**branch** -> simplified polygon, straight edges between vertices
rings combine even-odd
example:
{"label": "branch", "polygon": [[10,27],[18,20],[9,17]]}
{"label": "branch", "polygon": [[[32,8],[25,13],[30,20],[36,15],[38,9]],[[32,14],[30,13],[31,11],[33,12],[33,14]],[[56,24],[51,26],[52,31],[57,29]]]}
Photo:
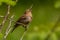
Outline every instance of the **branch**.
{"label": "branch", "polygon": [[29,25],[27,25],[27,31],[26,29],[20,39],[21,40],[23,40],[24,36],[24,34],[25,36],[27,32],[29,28],[28,29]]}
{"label": "branch", "polygon": [[[3,28],[6,21],[10,13],[9,14],[10,9],[10,5],[8,5],[8,9],[6,15],[5,15],[3,20],[0,26],[0,33],[2,31],[2,27]],[[1,17],[3,17],[2,15]]]}
{"label": "branch", "polygon": [[[11,29],[10,28],[12,23],[12,20],[13,20],[14,15],[11,16],[11,18],[10,18],[10,22],[9,22],[8,28],[6,30],[4,38],[5,40],[8,35]],[[10,29],[10,30],[9,30]]]}
{"label": "branch", "polygon": [[0,15],[0,18],[3,18],[5,16]]}
{"label": "branch", "polygon": [[19,39],[22,40],[23,40],[24,36],[25,35],[27,31],[24,31],[24,32],[21,38]]}
{"label": "branch", "polygon": [[60,15],[56,23],[53,28],[52,28],[50,33],[49,33],[45,39],[45,40],[49,40],[50,37],[53,32],[54,32],[58,25],[60,21]]}
{"label": "branch", "polygon": [[[6,21],[10,13],[10,5],[8,5],[8,9],[6,15],[5,15],[3,20],[1,24],[0,25],[0,33],[2,31],[2,27],[3,28]],[[15,1],[18,2],[18,0]],[[0,16],[0,17],[4,17],[2,16]]]}

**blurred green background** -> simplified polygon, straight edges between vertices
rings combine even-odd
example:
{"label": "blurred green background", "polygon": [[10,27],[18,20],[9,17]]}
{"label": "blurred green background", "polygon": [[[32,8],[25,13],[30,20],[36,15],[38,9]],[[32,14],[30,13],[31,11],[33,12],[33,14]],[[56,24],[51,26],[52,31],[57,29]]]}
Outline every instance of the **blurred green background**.
{"label": "blurred green background", "polygon": [[[17,21],[16,20],[22,15],[23,15],[23,14],[27,8],[28,8],[32,5],[30,4],[33,4],[32,12],[33,18],[32,23],[31,23],[27,32],[23,39],[24,40],[44,40],[45,39],[47,35],[54,26],[55,25],[57,21],[59,16],[60,16],[60,0],[18,0],[17,4],[15,1],[16,0],[11,1],[13,0],[0,0],[0,15],[4,15],[3,16],[7,13],[7,5],[11,5],[10,13],[9,17],[12,17],[10,16],[14,14],[15,15],[13,20]],[[6,40],[19,40],[23,34],[24,29],[21,27],[19,27],[15,29],[14,32],[9,34]],[[55,30],[51,35],[49,39],[52,40],[60,40],[60,21],[59,24],[58,24],[56,29]],[[9,21],[7,20],[2,31],[2,33],[0,33],[0,40],[2,40],[2,38],[4,34],[9,23]],[[4,18],[0,18],[0,25],[1,23],[3,19]],[[13,27],[14,23],[15,22],[12,22],[12,26],[10,27]]]}

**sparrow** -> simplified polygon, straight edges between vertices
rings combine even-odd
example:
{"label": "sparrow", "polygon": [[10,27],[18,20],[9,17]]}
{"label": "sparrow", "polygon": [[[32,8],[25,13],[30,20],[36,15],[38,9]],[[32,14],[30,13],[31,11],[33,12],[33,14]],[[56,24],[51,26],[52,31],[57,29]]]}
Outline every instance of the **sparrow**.
{"label": "sparrow", "polygon": [[18,26],[22,26],[25,30],[25,32],[28,28],[29,23],[32,21],[32,5],[31,7],[27,9],[24,13],[16,22],[12,31],[13,32]]}

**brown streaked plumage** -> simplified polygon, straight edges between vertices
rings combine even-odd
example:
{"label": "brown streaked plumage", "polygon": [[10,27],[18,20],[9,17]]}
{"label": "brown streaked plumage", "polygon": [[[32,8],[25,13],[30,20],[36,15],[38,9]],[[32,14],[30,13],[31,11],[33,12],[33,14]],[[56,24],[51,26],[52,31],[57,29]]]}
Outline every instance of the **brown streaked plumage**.
{"label": "brown streaked plumage", "polygon": [[23,15],[19,18],[14,26],[13,31],[12,29],[12,33],[15,29],[17,27],[21,25],[22,26],[25,28],[25,32],[27,29],[27,27],[32,20],[32,9],[30,8],[26,10]]}

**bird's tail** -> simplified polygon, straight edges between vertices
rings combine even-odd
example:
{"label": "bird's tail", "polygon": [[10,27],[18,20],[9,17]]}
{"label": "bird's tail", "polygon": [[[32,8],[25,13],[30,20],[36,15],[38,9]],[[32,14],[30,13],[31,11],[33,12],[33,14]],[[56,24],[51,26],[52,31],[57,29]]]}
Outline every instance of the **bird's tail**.
{"label": "bird's tail", "polygon": [[19,25],[20,24],[15,24],[12,30],[10,31],[13,32]]}

